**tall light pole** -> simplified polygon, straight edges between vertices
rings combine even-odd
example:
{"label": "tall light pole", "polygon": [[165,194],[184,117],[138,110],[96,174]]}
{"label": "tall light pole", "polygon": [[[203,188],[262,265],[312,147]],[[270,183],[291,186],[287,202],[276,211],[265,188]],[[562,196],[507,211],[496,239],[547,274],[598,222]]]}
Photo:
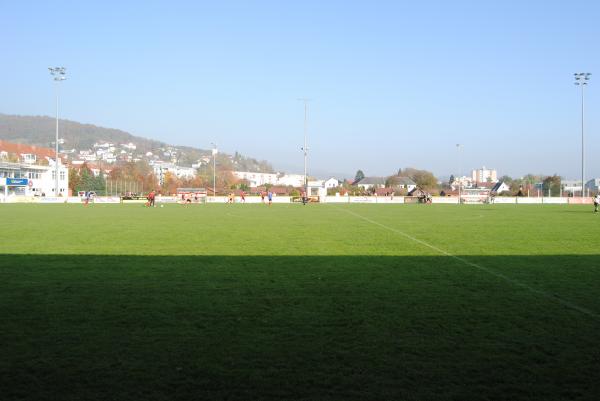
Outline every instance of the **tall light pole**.
{"label": "tall light pole", "polygon": [[582,180],[581,189],[581,197],[585,197],[585,161],[584,138],[584,119],[585,103],[584,90],[587,85],[591,75],[591,73],[574,73],[575,85],[581,86],[581,142],[582,146],[581,153],[581,176]]}
{"label": "tall light pole", "polygon": [[212,153],[213,157],[213,198],[216,199],[216,158],[217,152],[218,152],[216,143],[211,143],[211,145],[213,145]]}
{"label": "tall light pole", "polygon": [[458,172],[458,190],[459,200],[459,204],[461,204],[461,187],[462,183],[461,172],[461,167],[460,152],[461,144],[456,144],[457,152]]}
{"label": "tall light pole", "polygon": [[305,196],[308,197],[307,162],[308,149],[307,144],[307,125],[308,107],[308,103],[311,99],[303,98],[297,99],[304,102],[304,145],[301,149],[304,155],[304,188]]}
{"label": "tall light pole", "polygon": [[56,95],[56,124],[55,147],[55,191],[54,196],[59,196],[59,171],[58,167],[59,161],[59,133],[58,129],[59,121],[59,86],[58,84],[66,79],[66,67],[48,67],[49,71],[53,78],[56,83],[55,87]]}

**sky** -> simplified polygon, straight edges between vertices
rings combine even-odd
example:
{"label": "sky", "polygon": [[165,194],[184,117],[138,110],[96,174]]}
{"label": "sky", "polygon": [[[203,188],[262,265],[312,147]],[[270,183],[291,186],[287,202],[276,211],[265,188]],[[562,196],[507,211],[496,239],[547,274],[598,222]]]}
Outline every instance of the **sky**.
{"label": "sky", "polygon": [[298,98],[308,98],[308,171],[313,174],[352,177],[359,168],[369,175],[391,175],[404,166],[426,169],[441,177],[482,167],[495,168],[499,175],[558,174],[566,178],[581,178],[581,89],[574,85],[573,72],[594,72],[586,91],[585,146],[587,178],[600,175],[600,1],[314,1],[101,1],[0,1],[0,113],[55,116],[54,86],[47,67],[66,66],[68,79],[60,84],[60,118],[112,128],[174,144],[208,149],[215,141],[221,150],[268,160],[280,171],[303,172],[304,105]]}

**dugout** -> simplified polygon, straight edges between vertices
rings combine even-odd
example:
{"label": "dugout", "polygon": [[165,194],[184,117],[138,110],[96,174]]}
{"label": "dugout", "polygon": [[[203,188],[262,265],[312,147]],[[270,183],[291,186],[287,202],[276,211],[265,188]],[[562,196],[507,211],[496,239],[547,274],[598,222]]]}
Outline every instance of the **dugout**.
{"label": "dugout", "polygon": [[176,195],[179,202],[188,203],[205,203],[207,196],[207,190],[204,188],[176,188]]}

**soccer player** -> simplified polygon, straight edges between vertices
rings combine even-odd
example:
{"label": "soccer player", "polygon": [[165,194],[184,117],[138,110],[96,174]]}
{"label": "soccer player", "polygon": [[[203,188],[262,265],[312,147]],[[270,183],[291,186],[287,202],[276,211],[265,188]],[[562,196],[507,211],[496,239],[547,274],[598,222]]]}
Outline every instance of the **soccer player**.
{"label": "soccer player", "polygon": [[594,198],[594,206],[595,208],[594,212],[597,213],[600,205],[600,193],[598,193]]}
{"label": "soccer player", "polygon": [[152,190],[148,195],[147,200],[148,198],[148,206],[151,207],[155,207],[155,195],[156,195],[154,190]]}
{"label": "soccer player", "polygon": [[273,194],[271,190],[269,190],[267,194],[268,199],[268,203],[270,207],[272,203]]}
{"label": "soccer player", "polygon": [[302,191],[301,196],[302,204],[305,205],[306,205],[308,198],[307,200],[306,192],[304,191]]}
{"label": "soccer player", "polygon": [[243,191],[242,190],[240,195],[241,197],[241,202],[244,203],[245,203],[245,192]]}

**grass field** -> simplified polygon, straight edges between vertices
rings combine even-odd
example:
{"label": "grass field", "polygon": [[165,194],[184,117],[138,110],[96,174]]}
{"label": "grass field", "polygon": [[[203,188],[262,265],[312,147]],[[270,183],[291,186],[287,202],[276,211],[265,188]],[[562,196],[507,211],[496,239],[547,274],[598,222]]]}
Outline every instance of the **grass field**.
{"label": "grass field", "polygon": [[136,205],[0,205],[0,400],[241,400],[260,399],[283,400],[600,400],[600,217],[589,206],[511,205],[464,206],[450,205],[196,205],[188,207],[173,205],[151,209]]}

